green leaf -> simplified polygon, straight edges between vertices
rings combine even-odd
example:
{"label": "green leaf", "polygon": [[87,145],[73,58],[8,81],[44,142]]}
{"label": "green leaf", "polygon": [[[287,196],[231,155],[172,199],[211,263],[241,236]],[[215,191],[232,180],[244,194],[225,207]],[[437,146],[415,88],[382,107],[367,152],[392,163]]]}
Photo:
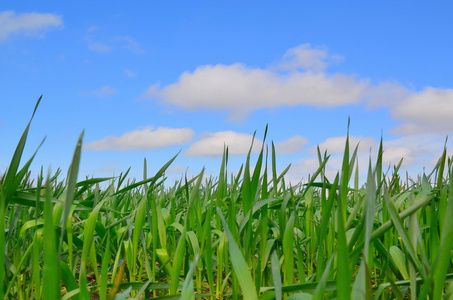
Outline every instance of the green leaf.
{"label": "green leaf", "polygon": [[71,210],[75,188],[77,180],[81,154],[83,137],[85,132],[83,130],[77,142],[76,148],[75,148],[72,161],[69,168],[68,175],[66,190],[66,195],[64,203],[63,211],[60,222],[61,232],[59,246],[59,251],[61,250],[66,224],[69,214]]}
{"label": "green leaf", "polygon": [[231,262],[234,268],[234,270],[238,278],[239,284],[242,290],[244,299],[248,299],[253,300],[258,299],[254,283],[248,269],[248,266],[241,251],[228,227],[226,222],[220,209],[217,206],[217,212],[220,218],[227,236],[230,254]]}
{"label": "green leaf", "polygon": [[396,246],[391,246],[389,250],[390,255],[395,263],[398,269],[405,280],[409,279],[409,274],[407,270],[406,261],[406,259],[404,253]]}
{"label": "green leaf", "polygon": [[194,262],[191,262],[190,265],[189,271],[186,276],[185,280],[183,284],[181,295],[181,300],[191,300],[195,299],[194,290],[193,279],[193,275],[197,265],[199,258],[198,254],[197,256],[196,254]]}
{"label": "green leaf", "polygon": [[44,229],[43,252],[43,290],[48,298],[49,299],[56,299],[60,298],[60,272],[56,241],[55,228],[53,222],[51,197],[50,184],[46,184],[46,198],[44,210]]}
{"label": "green leaf", "polygon": [[453,246],[453,179],[452,181],[453,168],[450,172],[449,192],[448,194],[447,203],[445,213],[445,219],[441,232],[440,248],[437,254],[437,258],[435,266],[433,268],[432,272],[434,279],[434,299],[440,299],[445,285],[445,281],[447,272],[451,263],[451,253]]}
{"label": "green leaf", "polygon": [[271,258],[272,276],[274,284],[275,294],[275,299],[277,300],[281,300],[282,298],[282,285],[280,271],[280,267],[277,254],[275,251],[272,254]]}
{"label": "green leaf", "polygon": [[285,285],[290,285],[294,283],[294,223],[295,215],[293,211],[287,223],[284,234],[283,239],[283,252],[285,269],[284,276],[285,274],[284,281]]}
{"label": "green leaf", "polygon": [[[62,280],[68,292],[70,292],[74,290],[77,290],[79,286],[73,274],[66,263],[64,261],[60,260],[59,262]],[[78,295],[74,295],[71,299],[75,300],[79,299]]]}

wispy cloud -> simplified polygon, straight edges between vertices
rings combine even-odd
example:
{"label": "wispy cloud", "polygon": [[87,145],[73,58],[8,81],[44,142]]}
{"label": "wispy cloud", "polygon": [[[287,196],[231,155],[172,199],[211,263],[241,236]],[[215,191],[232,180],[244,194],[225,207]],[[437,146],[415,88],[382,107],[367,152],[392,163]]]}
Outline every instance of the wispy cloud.
{"label": "wispy cloud", "polygon": [[159,127],[153,131],[152,127],[148,127],[141,130],[140,129],[130,132],[128,132],[120,136],[108,136],[102,139],[96,140],[85,145],[83,149],[90,150],[95,150],[99,151],[104,150],[146,150],[174,145],[180,145],[186,143],[191,140],[194,134],[193,130],[188,128],[173,128]]}
{"label": "wispy cloud", "polygon": [[86,34],[84,38],[88,46],[89,50],[99,53],[107,53],[115,49],[122,48],[126,50],[130,51],[135,54],[141,54],[146,52],[135,39],[135,38],[131,36],[99,37],[100,28],[97,26],[93,26],[87,29]]}
{"label": "wispy cloud", "polygon": [[133,72],[130,70],[127,69],[123,72],[125,72],[125,74],[128,78],[132,78],[137,76],[137,73]]}
{"label": "wispy cloud", "polygon": [[9,36],[23,34],[25,35],[41,37],[48,29],[62,26],[63,22],[62,17],[54,14],[46,13],[38,13],[34,12],[28,13],[17,13],[13,11],[0,12],[0,41],[6,40]]}
{"label": "wispy cloud", "polygon": [[82,95],[89,96],[94,96],[102,98],[106,97],[111,96],[117,93],[117,91],[115,88],[108,86],[103,86],[98,90],[90,91],[85,93],[81,93]]}
{"label": "wispy cloud", "polygon": [[308,70],[316,72],[324,71],[330,62],[338,62],[344,59],[342,56],[335,54],[329,54],[327,49],[324,47],[313,47],[309,44],[303,44],[296,47],[287,50],[283,57],[282,61],[277,63],[276,66],[277,69],[286,70],[298,70],[296,69]]}
{"label": "wispy cloud", "polygon": [[136,54],[140,54],[145,53],[145,50],[141,48],[138,42],[133,37],[129,36],[118,36],[114,38],[114,39],[120,43],[124,49],[126,49]]}
{"label": "wispy cloud", "polygon": [[[213,157],[222,155],[224,151],[224,146],[228,147],[228,151],[229,155],[242,155],[248,153],[253,139],[252,135],[230,131],[220,131],[222,132],[206,133],[201,136],[200,140],[194,143],[186,150],[185,155],[190,156],[208,156]],[[261,149],[262,141],[256,138],[255,139],[252,152],[257,153]]]}
{"label": "wispy cloud", "polygon": [[114,48],[104,42],[100,42],[96,36],[95,38],[95,33],[100,30],[98,26],[93,26],[89,28],[88,28],[86,34],[84,38],[87,44],[89,50],[99,53],[105,53],[109,52]]}
{"label": "wispy cloud", "polygon": [[88,42],[88,46],[89,50],[100,53],[105,53],[109,52],[114,48],[103,43],[97,42]]}

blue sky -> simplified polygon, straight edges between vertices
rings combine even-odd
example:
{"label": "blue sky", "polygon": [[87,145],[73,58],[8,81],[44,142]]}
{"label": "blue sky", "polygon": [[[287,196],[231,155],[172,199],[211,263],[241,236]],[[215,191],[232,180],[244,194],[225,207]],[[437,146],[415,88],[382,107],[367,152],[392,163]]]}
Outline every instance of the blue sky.
{"label": "blue sky", "polygon": [[442,3],[381,1],[375,4],[352,1],[321,2],[309,1],[230,1],[226,2],[206,1],[177,2],[173,1],[144,1],[131,4],[118,1],[98,1],[94,3],[9,2],[0,4],[0,139],[0,174],[5,171],[20,136],[29,119],[37,99],[42,93],[43,99],[33,122],[25,156],[30,156],[46,135],[46,139],[31,168],[36,171],[42,166],[67,170],[79,134],[85,130],[80,176],[115,176],[131,167],[131,176],[141,178],[146,157],[150,176],[181,149],[180,154],[169,171],[169,178],[179,178],[187,171],[190,176],[197,174],[205,166],[209,175],[217,174],[224,142],[231,152],[229,170],[235,173],[243,162],[255,129],[258,143],[263,138],[265,125],[269,125],[268,142],[273,141],[277,147],[279,171],[292,163],[288,178],[293,182],[306,179],[317,167],[315,151],[317,145],[332,154],[327,174],[333,176],[340,166],[349,115],[351,119],[350,135],[353,146],[360,141],[359,166],[365,171],[370,152],[374,160],[381,133],[384,138],[384,162],[390,166],[404,157],[403,169],[415,175],[433,167],[441,152],[447,135],[453,130],[453,108],[452,3]]}

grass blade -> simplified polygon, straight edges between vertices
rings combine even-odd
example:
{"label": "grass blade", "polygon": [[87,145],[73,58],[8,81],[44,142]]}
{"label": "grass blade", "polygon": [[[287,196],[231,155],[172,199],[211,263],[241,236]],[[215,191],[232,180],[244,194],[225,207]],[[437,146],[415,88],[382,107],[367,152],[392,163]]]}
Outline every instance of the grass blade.
{"label": "grass blade", "polygon": [[58,259],[57,246],[55,232],[55,228],[53,223],[52,208],[51,197],[50,184],[46,184],[44,216],[44,229],[43,252],[43,291],[45,291],[46,295],[49,299],[56,299],[60,298],[60,273]]}
{"label": "grass blade", "polygon": [[277,300],[281,300],[282,298],[282,284],[280,272],[280,267],[278,259],[277,253],[274,251],[271,256],[272,277],[273,278],[275,293],[275,299]]}
{"label": "grass blade", "polygon": [[228,243],[230,254],[231,262],[238,278],[239,284],[242,290],[244,299],[256,300],[258,298],[254,284],[254,283],[248,269],[248,266],[241,251],[228,227],[226,222],[220,209],[217,207],[217,212],[221,220],[226,234],[228,239]]}

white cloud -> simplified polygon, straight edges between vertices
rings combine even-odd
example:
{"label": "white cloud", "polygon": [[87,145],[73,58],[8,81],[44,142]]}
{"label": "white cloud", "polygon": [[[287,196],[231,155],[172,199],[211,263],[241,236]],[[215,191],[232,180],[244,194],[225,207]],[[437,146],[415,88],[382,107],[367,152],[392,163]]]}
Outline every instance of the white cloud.
{"label": "white cloud", "polygon": [[371,109],[382,108],[387,108],[391,115],[399,124],[389,131],[393,134],[411,134],[432,133],[434,132],[446,134],[453,131],[453,124],[450,119],[453,114],[453,89],[428,87],[420,91],[411,90],[403,86],[397,82],[386,82],[374,87],[369,87],[367,98],[367,106]]}
{"label": "white cloud", "polygon": [[[301,182],[308,182],[309,176],[313,175],[315,171],[319,168],[319,162],[317,157],[311,157],[309,158],[302,159],[297,162],[292,164],[290,169],[285,177],[287,181],[294,185],[295,185]],[[341,169],[341,164],[342,162],[341,157],[337,156],[330,157],[325,169],[325,174],[327,178],[331,181],[333,181],[337,172]]]}
{"label": "white cloud", "polygon": [[[251,145],[253,136],[248,134],[239,133],[232,131],[221,131],[223,132],[209,133],[202,135],[201,139],[190,146],[184,154],[188,156],[222,156],[224,149],[224,145],[228,147],[228,151],[229,155],[240,155],[247,154]],[[255,153],[259,152],[263,141],[255,137],[252,152]]]}
{"label": "white cloud", "polygon": [[283,70],[293,70],[300,69],[309,70],[317,72],[323,71],[328,65],[328,60],[338,61],[342,59],[339,55],[329,55],[326,48],[314,48],[309,44],[303,44],[296,47],[287,50],[283,57],[282,62],[277,64],[277,68]]}
{"label": "white cloud", "polygon": [[453,114],[453,89],[445,89],[429,87],[419,92],[416,92],[411,94],[402,101],[396,104],[391,110],[391,114],[397,119],[402,121],[403,123],[395,127],[391,132],[397,134],[411,134],[427,132],[442,132],[447,133],[453,131],[453,123],[451,122]]}
{"label": "white cloud", "polygon": [[368,88],[368,92],[366,104],[369,109],[375,109],[383,107],[391,108],[396,106],[402,101],[407,98],[410,93],[408,89],[397,82],[384,82],[376,86],[371,86]]}
{"label": "white cloud", "polygon": [[[403,136],[399,138],[391,140],[384,140],[383,145],[384,149],[383,158],[383,170],[387,171],[389,167],[395,166],[403,159],[402,166],[399,172],[403,176],[407,171],[409,176],[413,178],[420,174],[425,167],[427,173],[431,172],[437,161],[442,153],[445,141],[445,137],[440,134],[431,133],[427,134],[416,134]],[[359,146],[358,161],[360,181],[364,183],[366,179],[370,156],[373,169],[376,163],[379,145],[374,139],[367,137],[351,137],[351,148],[360,140],[365,146]],[[323,144],[328,147],[328,153],[330,157],[325,170],[327,178],[332,181],[337,173],[341,170],[342,165],[345,137],[337,137],[335,138],[327,139]],[[312,174],[318,169],[319,165],[317,156],[313,155],[302,159],[297,162],[293,163],[291,168],[286,177],[293,185],[301,181],[308,182],[308,174]],[[308,151],[315,155],[315,148],[312,148]],[[451,148],[452,144],[451,141],[447,148]],[[370,154],[370,146],[373,148]],[[390,175],[393,169],[390,168]]]}
{"label": "white cloud", "polygon": [[126,133],[121,136],[108,136],[102,139],[91,142],[85,145],[84,148],[88,150],[145,150],[179,144],[180,145],[186,143],[191,140],[194,134],[193,130],[188,128],[172,128],[160,127],[153,131],[151,126],[147,128]]}
{"label": "white cloud", "polygon": [[241,120],[251,112],[257,109],[306,105],[321,107],[334,107],[351,104],[356,104],[369,95],[369,80],[356,78],[352,75],[339,74],[329,75],[323,71],[329,62],[342,60],[340,56],[328,54],[326,48],[313,48],[308,44],[304,44],[287,51],[282,60],[272,65],[268,68],[254,68],[238,63],[230,65],[208,65],[200,66],[192,72],[183,72],[175,83],[161,87],[157,84],[152,85],[140,98],[149,98],[160,99],[163,103],[176,106],[188,110],[219,110],[226,111],[232,120]]}
{"label": "white cloud", "polygon": [[[336,153],[343,153],[345,149],[346,136],[339,137],[334,137],[326,139],[326,140],[318,145],[322,153],[327,150],[327,154]],[[361,137],[349,136],[349,145],[352,152],[358,144],[359,146],[358,151],[370,151],[370,149],[377,150],[378,146],[376,141],[372,138],[368,137]],[[317,153],[317,147],[313,147],[308,151],[311,153]]]}
{"label": "white cloud", "polygon": [[386,147],[384,150],[382,162],[384,166],[392,166],[396,165],[401,161],[399,160],[403,159],[403,161],[402,165],[407,165],[413,162],[415,158],[414,159],[414,155],[413,150],[407,147],[403,146],[389,146],[391,147]]}
{"label": "white cloud", "polygon": [[430,133],[425,133],[421,134],[416,134],[408,135],[389,141],[384,141],[384,151],[383,162],[386,163],[397,164],[404,155],[403,165],[415,164],[421,166],[428,167],[432,167],[434,166],[433,162],[437,160],[443,150],[445,138],[442,134]]}
{"label": "white cloud", "polygon": [[308,141],[307,138],[300,136],[295,136],[283,141],[279,142],[275,144],[276,152],[279,154],[285,154],[294,153],[300,151],[301,151]]}
{"label": "white cloud", "polygon": [[359,102],[365,94],[368,84],[366,80],[358,80],[353,76],[338,74],[331,76],[323,73],[303,72],[293,72],[289,74],[281,74],[265,69],[253,69],[241,64],[209,66],[198,67],[193,73],[186,72],[181,75],[177,83],[171,84],[160,89],[153,85],[148,92],[148,96],[161,98],[165,103],[172,104],[188,110],[204,109],[221,110],[227,110],[233,119],[240,119],[255,109],[302,105],[310,105],[320,107],[334,107]]}
{"label": "white cloud", "polygon": [[13,11],[5,11],[0,13],[0,41],[5,40],[10,36],[16,34],[22,34],[36,36],[41,36],[44,31],[53,27],[60,27],[63,23],[61,17],[57,15],[48,13],[37,13],[35,12],[18,14]]}
{"label": "white cloud", "polygon": [[103,86],[98,90],[89,92],[90,95],[93,95],[99,97],[105,97],[114,95],[117,92],[115,88],[108,86]]}

